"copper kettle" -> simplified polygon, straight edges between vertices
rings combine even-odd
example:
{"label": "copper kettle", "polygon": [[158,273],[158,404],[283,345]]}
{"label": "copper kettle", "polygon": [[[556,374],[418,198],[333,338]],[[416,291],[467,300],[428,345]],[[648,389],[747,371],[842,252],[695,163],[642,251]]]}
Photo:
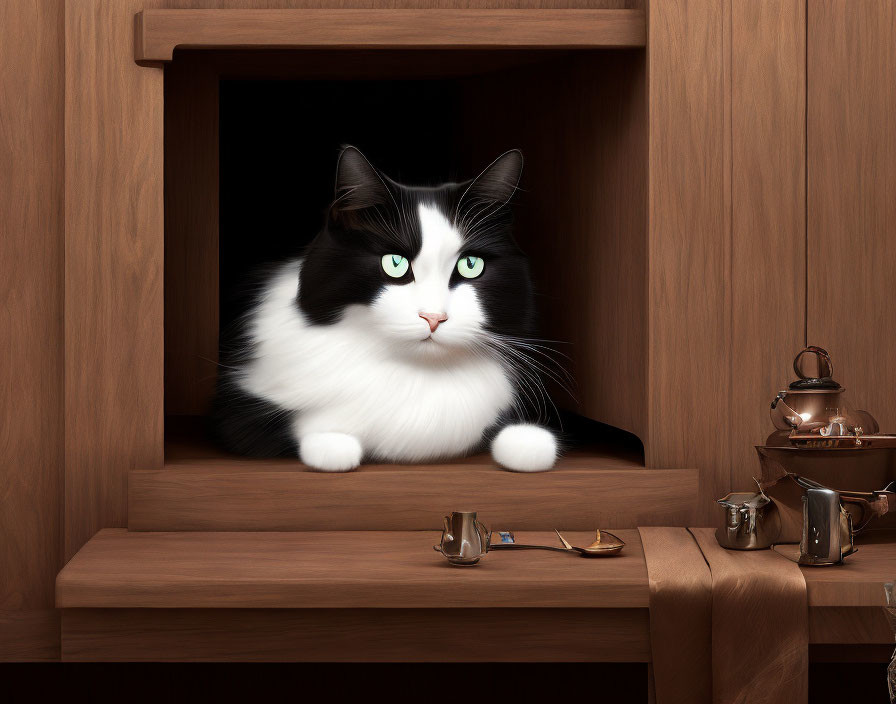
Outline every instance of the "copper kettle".
{"label": "copper kettle", "polygon": [[851,409],[844,397],[845,389],[833,379],[833,365],[828,351],[816,346],[808,346],[794,358],[793,368],[799,378],[779,393],[771,403],[770,416],[778,431],[786,431],[791,439],[819,442],[852,439],[857,445],[861,444],[860,437],[867,434],[876,434],[880,428],[869,412]]}

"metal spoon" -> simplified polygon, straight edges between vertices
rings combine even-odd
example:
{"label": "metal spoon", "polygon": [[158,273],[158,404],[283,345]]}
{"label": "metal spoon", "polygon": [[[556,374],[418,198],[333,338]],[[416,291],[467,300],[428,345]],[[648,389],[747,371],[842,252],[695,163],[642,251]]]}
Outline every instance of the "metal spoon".
{"label": "metal spoon", "polygon": [[[621,539],[609,532],[597,530],[595,540],[591,545],[584,547],[580,547],[572,546],[555,528],[555,532],[566,550],[573,550],[586,557],[593,557],[614,555],[620,553],[625,544]],[[608,536],[614,540],[609,542],[603,540],[603,536]]]}
{"label": "metal spoon", "polygon": [[[578,555],[584,557],[600,557],[618,554],[624,546],[624,542],[616,536],[608,532],[598,530],[595,541],[585,548],[572,546],[556,529],[555,532],[563,545],[563,547],[540,545],[533,545],[514,543],[499,543],[491,545],[490,550],[517,550],[536,549],[563,552]],[[603,536],[610,536],[615,542],[602,541]]]}

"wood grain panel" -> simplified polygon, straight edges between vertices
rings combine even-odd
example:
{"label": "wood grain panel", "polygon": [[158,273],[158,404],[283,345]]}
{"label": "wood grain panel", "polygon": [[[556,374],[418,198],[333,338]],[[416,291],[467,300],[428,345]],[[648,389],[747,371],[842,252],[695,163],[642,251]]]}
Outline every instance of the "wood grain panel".
{"label": "wood grain panel", "polygon": [[628,528],[647,525],[685,525],[694,515],[697,474],[696,470],[657,470],[557,469],[548,473],[518,474],[499,471],[492,465],[405,467],[380,470],[373,466],[337,476],[281,465],[274,468],[244,461],[230,466],[196,465],[152,471],[135,471],[130,474],[128,528],[140,531],[173,530],[362,530],[372,528],[391,530],[416,530],[432,528],[446,511],[472,506],[495,528],[547,530],[560,526],[578,530]]}
{"label": "wood grain panel", "polygon": [[822,607],[881,607],[887,604],[883,584],[893,580],[896,573],[896,535],[891,531],[871,531],[855,539],[859,552],[847,559],[842,566],[836,569],[814,569],[807,567],[801,567],[806,583],[810,606]]}
{"label": "wood grain panel", "polygon": [[50,660],[59,658],[59,620],[53,608],[52,582],[62,562],[63,424],[62,420],[63,202],[63,83],[62,4],[54,0],[10,0],[0,4],[0,464],[0,660]]}
{"label": "wood grain panel", "polygon": [[218,248],[219,206],[218,75],[210,63],[201,60],[173,62],[165,68],[165,194],[164,198],[165,224],[164,318],[165,322],[165,411],[167,415],[205,415],[209,409],[217,375],[219,314],[219,255]]}
{"label": "wood grain panel", "polygon": [[172,9],[431,9],[603,9],[644,8],[644,0],[165,0],[164,7]]}
{"label": "wood grain panel", "polygon": [[698,466],[701,472],[698,520],[709,522],[714,516],[713,500],[729,491],[730,436],[725,404],[730,392],[731,287],[730,282],[729,192],[730,144],[726,123],[725,60],[727,5],[719,0],[670,0],[652,3],[648,16],[649,134],[648,231],[649,260],[648,287],[649,350],[648,373],[648,429],[645,446],[648,467]]}
{"label": "wood grain panel", "polygon": [[792,358],[805,345],[805,94],[805,0],[777,0],[758,2],[739,0],[732,3],[731,112],[732,170],[731,255],[731,399],[726,423],[731,427],[731,490],[751,490],[758,470],[754,448],[773,430],[767,410],[774,393],[790,380]]}
{"label": "wood grain panel", "polygon": [[126,522],[126,480],[129,469],[161,467],[163,460],[163,78],[161,69],[142,68],[133,63],[133,14],[153,1],[93,2],[65,3],[65,204],[65,424],[65,554],[70,557],[100,527],[122,525]]}
{"label": "wood grain panel", "polygon": [[809,617],[809,642],[815,644],[842,644],[855,645],[888,644],[891,654],[894,635],[883,609],[879,607],[866,607],[811,607]]}
{"label": "wood grain panel", "polygon": [[886,432],[896,427],[896,370],[890,362],[896,334],[896,310],[891,301],[896,260],[896,36],[896,5],[890,0],[824,0],[808,0],[808,342],[825,347],[833,356],[836,379],[847,388],[852,405],[870,410]]}
{"label": "wood grain panel", "polygon": [[[49,603],[38,604],[40,608],[32,609],[22,608],[0,611],[0,662],[28,662],[57,661],[60,657],[60,613],[54,608],[52,596]],[[34,603],[38,600],[34,597],[41,596],[46,592],[47,579],[51,585],[55,579],[52,574],[46,578],[28,585],[23,589],[22,596]],[[55,556],[61,554],[61,537],[56,547]],[[52,572],[58,570],[58,562],[52,565]]]}
{"label": "wood grain panel", "polygon": [[[644,438],[646,423],[647,320],[646,315],[646,96],[644,51],[635,51],[587,52],[463,80],[463,117],[459,139],[459,157],[468,161],[467,170],[474,173],[502,150],[521,147],[526,161],[518,200],[515,236],[529,257],[537,296],[541,336],[556,341],[557,358],[573,374],[572,395],[556,390],[556,403]],[[524,111],[519,108],[521,95],[527,95]]]}
{"label": "wood grain panel", "polygon": [[508,10],[423,10],[353,10],[254,10],[145,10],[136,16],[135,59],[142,62],[171,61],[176,47],[203,48],[242,47],[247,48],[332,46],[355,47],[548,47],[586,48],[632,46],[644,46],[646,42],[644,11],[640,10],[530,10],[523,12]]}
{"label": "wood grain panel", "polygon": [[492,609],[366,609],[344,610],[322,609],[282,610],[250,609],[66,609],[63,614],[63,659],[67,661],[128,661],[377,662],[646,662],[650,660],[647,609]]}
{"label": "wood grain panel", "polygon": [[[61,608],[495,608],[640,608],[648,606],[646,567],[637,530],[621,530],[617,535],[627,544],[619,556],[589,559],[556,551],[497,551],[486,555],[475,569],[455,568],[431,548],[439,541],[439,531],[230,533],[224,532],[184,533],[173,532],[139,533],[107,528],[93,537],[60,572],[56,584],[56,605]],[[557,536],[552,532],[519,532],[518,542],[557,545]],[[577,546],[593,539],[594,533],[569,532],[567,538]]]}

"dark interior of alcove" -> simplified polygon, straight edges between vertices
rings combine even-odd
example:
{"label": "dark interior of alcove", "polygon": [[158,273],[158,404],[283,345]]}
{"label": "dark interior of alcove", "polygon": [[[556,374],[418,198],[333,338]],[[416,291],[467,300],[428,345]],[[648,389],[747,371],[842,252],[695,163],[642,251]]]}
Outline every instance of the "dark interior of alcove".
{"label": "dark interior of alcove", "polygon": [[[206,245],[203,260],[214,255],[214,280],[215,295],[202,288],[206,309],[214,302],[215,336],[229,339],[236,318],[246,310],[247,294],[266,265],[298,255],[319,230],[332,195],[336,161],[341,145],[354,144],[378,167],[398,181],[433,184],[472,177],[500,153],[514,147],[522,148],[527,162],[515,211],[515,236],[532,261],[544,337],[562,342],[560,359],[578,379],[573,398],[557,392],[554,400],[564,411],[564,430],[569,444],[596,447],[643,467],[643,446],[627,424],[600,410],[604,392],[594,391],[595,366],[608,361],[606,353],[595,354],[595,340],[573,339],[582,334],[572,308],[589,306],[602,287],[638,306],[639,281],[630,277],[647,265],[639,259],[643,246],[643,176],[646,171],[646,146],[638,128],[644,118],[643,51],[587,52],[368,52],[297,52],[279,53],[185,52],[166,71],[166,126],[166,177],[166,255],[166,435],[170,441],[196,443],[216,369],[207,365],[201,379],[192,372],[197,392],[183,392],[192,379],[182,374],[179,349],[191,317],[183,313],[188,289],[204,285],[184,280],[197,275],[180,263],[190,244],[181,239],[177,214],[188,196],[172,189],[204,179],[209,192],[212,185],[196,159],[185,156],[197,139],[207,139],[197,123],[190,144],[178,139],[175,111],[183,111],[203,90],[177,90],[178,71],[214,81],[216,154],[209,147],[199,160],[215,161],[217,219],[215,251]],[[597,97],[582,97],[588,85],[601,87]],[[209,330],[204,344],[209,357],[212,353]],[[585,402],[581,397],[583,371],[586,383]],[[185,228],[182,237],[196,236]]]}

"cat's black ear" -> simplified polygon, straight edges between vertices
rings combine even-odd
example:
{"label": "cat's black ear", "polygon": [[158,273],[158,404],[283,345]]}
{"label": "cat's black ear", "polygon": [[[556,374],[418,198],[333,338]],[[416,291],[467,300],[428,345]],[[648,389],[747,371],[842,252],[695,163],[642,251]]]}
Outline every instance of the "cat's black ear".
{"label": "cat's black ear", "polygon": [[504,153],[496,159],[481,173],[470,184],[461,197],[460,202],[466,206],[473,204],[491,203],[500,206],[509,202],[517,189],[521,176],[523,165],[523,156],[520,150],[516,149]]}
{"label": "cat's black ear", "polygon": [[334,211],[354,211],[394,202],[392,195],[383,178],[358,149],[352,146],[345,146],[342,151],[338,160],[336,177]]}

